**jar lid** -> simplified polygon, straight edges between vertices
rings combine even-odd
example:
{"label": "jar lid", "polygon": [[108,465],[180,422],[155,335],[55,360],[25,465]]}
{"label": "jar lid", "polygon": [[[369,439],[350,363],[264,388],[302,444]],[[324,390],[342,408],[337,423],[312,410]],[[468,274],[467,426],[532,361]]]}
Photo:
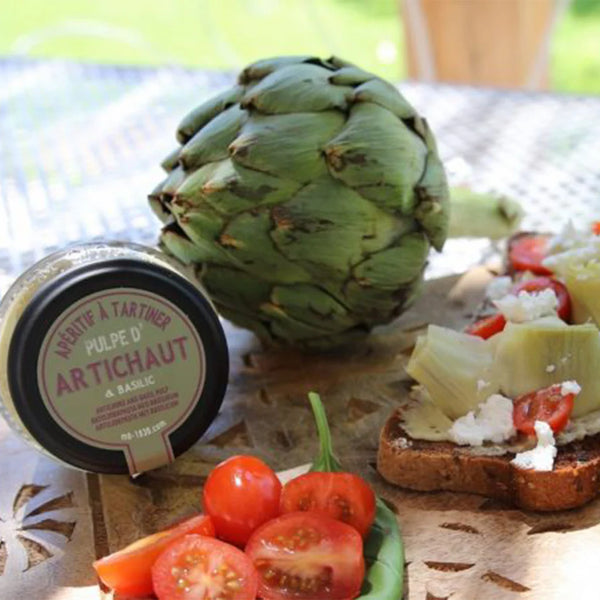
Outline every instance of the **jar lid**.
{"label": "jar lid", "polygon": [[138,473],[170,462],[199,439],[216,416],[226,389],[229,367],[226,340],[217,315],[209,301],[196,286],[176,271],[151,261],[119,258],[98,261],[66,271],[38,289],[25,308],[14,329],[8,355],[8,382],[14,408],[26,430],[45,450],[63,462],[85,470],[107,473]]}

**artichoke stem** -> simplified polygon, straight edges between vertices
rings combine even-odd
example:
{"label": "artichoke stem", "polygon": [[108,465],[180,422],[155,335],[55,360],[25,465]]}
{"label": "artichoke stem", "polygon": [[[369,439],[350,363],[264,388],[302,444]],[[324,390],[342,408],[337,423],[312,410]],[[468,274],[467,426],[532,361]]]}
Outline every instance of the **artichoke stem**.
{"label": "artichoke stem", "polygon": [[516,200],[493,193],[478,193],[464,187],[455,187],[450,189],[450,220],[448,237],[486,237],[495,240],[509,236],[517,230],[523,215],[523,210],[521,206]]}

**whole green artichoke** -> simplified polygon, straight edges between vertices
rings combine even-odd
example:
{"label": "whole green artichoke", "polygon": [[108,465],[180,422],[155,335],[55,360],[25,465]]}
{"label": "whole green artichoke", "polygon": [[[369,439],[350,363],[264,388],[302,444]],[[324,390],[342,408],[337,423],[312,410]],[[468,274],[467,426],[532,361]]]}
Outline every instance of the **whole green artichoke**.
{"label": "whole green artichoke", "polygon": [[183,262],[196,264],[196,272],[222,315],[269,342],[320,348],[344,343],[367,333],[375,325],[389,322],[407,307],[418,292],[430,245],[440,250],[446,238],[448,222],[448,187],[430,128],[391,84],[339,58],[282,57],[260,61],[242,70],[236,86],[207,101],[184,118],[176,134],[181,145],[162,162],[169,176],[149,195],[154,210],[165,223],[161,236],[161,246]]}

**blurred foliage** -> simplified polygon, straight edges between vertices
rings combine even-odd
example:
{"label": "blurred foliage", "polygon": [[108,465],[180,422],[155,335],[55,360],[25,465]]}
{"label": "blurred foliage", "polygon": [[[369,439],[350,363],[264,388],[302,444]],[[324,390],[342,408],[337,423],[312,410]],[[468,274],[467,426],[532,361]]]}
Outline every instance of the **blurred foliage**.
{"label": "blurred foliage", "polygon": [[[125,64],[178,64],[236,71],[249,62],[265,56],[283,54],[339,55],[391,80],[398,80],[405,76],[404,43],[399,11],[400,0],[51,0],[0,0],[4,9],[0,18],[0,54],[17,54]],[[552,48],[551,79],[555,90],[584,93],[600,93],[600,0],[572,0],[569,11],[558,27]]]}
{"label": "blurred foliage", "polygon": [[579,15],[586,15],[594,13],[596,14],[600,14],[600,0],[571,0],[571,10],[574,14]]}

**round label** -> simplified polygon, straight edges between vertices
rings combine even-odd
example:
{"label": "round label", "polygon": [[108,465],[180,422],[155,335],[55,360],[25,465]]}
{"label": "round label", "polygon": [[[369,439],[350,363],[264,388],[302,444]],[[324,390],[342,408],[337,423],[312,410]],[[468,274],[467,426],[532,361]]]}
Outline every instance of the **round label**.
{"label": "round label", "polygon": [[130,473],[139,473],[171,462],[174,457],[168,435],[181,424],[195,407],[201,395],[205,378],[205,355],[202,341],[189,319],[176,305],[154,293],[139,289],[119,288],[106,290],[86,296],[65,310],[50,328],[42,344],[37,372],[38,382],[43,402],[54,419],[72,436],[90,445],[107,449],[122,449],[125,453]]}

